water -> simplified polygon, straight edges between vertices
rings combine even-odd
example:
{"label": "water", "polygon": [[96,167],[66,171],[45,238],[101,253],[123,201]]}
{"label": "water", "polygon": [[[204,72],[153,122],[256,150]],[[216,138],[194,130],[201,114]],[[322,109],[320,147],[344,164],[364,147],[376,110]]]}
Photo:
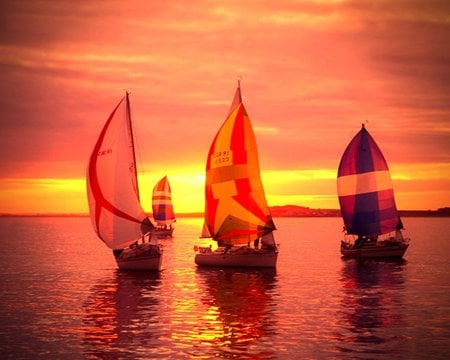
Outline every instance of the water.
{"label": "water", "polygon": [[404,222],[412,241],[403,262],[368,262],[342,261],[338,251],[342,226],[340,218],[275,218],[278,229],[275,235],[281,247],[276,271],[198,269],[194,264],[194,247],[202,226],[202,219],[179,218],[173,239],[165,241],[165,270],[159,274],[119,272],[112,255],[94,235],[88,218],[38,218],[0,218],[2,256],[0,262],[0,350],[3,358],[86,359],[209,359],[213,358],[240,359],[318,359],[326,358],[347,359],[410,359],[414,358],[447,359],[450,355],[450,218],[405,218]]}

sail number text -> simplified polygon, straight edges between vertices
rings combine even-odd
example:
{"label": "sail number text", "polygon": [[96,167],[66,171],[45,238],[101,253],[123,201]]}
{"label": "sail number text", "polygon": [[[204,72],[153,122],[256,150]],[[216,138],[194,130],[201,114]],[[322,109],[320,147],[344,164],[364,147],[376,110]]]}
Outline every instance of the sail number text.
{"label": "sail number text", "polygon": [[112,153],[112,149],[105,149],[107,150],[102,150],[98,152],[98,156],[102,156],[105,155],[110,154]]}
{"label": "sail number text", "polygon": [[219,165],[221,164],[230,162],[231,158],[231,156],[230,151],[226,150],[222,151],[219,151],[213,154],[211,158],[214,165]]}

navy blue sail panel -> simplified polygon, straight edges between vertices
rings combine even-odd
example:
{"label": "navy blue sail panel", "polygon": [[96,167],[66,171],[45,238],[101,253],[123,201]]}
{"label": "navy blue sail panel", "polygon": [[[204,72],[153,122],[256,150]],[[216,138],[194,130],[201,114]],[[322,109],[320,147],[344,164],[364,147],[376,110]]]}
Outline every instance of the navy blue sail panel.
{"label": "navy blue sail panel", "polygon": [[353,234],[375,236],[395,230],[398,226],[400,221],[396,207],[388,166],[381,151],[369,133],[363,126],[349,144],[343,154],[338,171],[338,193],[341,210],[347,232]]}

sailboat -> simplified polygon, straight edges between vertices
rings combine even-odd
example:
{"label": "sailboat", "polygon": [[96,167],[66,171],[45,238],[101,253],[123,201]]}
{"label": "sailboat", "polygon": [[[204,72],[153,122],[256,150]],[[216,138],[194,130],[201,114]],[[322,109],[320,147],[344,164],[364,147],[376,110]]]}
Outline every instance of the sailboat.
{"label": "sailboat", "polygon": [[140,270],[160,270],[162,261],[162,248],[151,237],[151,233],[154,227],[140,204],[130,107],[129,95],[127,92],[125,97],[121,99],[107,120],[100,134],[90,157],[87,172],[87,190],[90,214],[93,227],[98,236],[113,252],[117,264],[120,269]]}
{"label": "sailboat", "polygon": [[380,149],[363,124],[362,128],[351,141],[344,152],[338,168],[337,187],[341,211],[343,217],[345,234],[344,239],[341,243],[341,253],[344,258],[402,258],[409,245],[409,238],[404,238],[402,233],[403,225],[396,207],[393,188],[387,163]]}
{"label": "sailboat", "polygon": [[260,173],[256,141],[249,117],[242,101],[240,85],[239,82],[228,116],[213,140],[208,155],[206,166],[205,205],[205,222],[212,239],[217,242],[217,248],[201,246],[195,246],[196,253],[195,262],[198,266],[234,267],[276,267],[278,248],[273,235],[275,228],[266,200]]}
{"label": "sailboat", "polygon": [[152,198],[152,204],[153,216],[156,223],[156,228],[151,232],[158,237],[171,237],[174,229],[172,224],[177,221],[176,220],[173,208],[170,185],[167,176],[165,176],[157,182],[153,189]]}

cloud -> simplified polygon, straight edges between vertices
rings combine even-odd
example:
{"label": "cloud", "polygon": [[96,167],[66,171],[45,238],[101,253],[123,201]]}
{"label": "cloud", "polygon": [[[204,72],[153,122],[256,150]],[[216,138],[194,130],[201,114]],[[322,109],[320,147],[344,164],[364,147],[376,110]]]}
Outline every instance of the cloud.
{"label": "cloud", "polygon": [[275,127],[274,127],[255,126],[253,128],[256,134],[257,133],[273,135],[279,133],[279,129]]}

